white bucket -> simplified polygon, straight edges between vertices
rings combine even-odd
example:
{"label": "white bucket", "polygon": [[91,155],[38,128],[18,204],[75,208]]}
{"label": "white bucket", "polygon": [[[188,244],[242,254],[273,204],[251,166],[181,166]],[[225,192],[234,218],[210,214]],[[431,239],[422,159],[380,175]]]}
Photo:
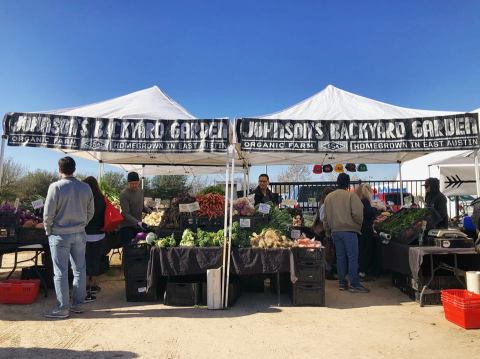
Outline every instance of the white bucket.
{"label": "white bucket", "polygon": [[467,290],[473,292],[477,294],[480,294],[480,271],[467,271],[466,274],[466,278]]}

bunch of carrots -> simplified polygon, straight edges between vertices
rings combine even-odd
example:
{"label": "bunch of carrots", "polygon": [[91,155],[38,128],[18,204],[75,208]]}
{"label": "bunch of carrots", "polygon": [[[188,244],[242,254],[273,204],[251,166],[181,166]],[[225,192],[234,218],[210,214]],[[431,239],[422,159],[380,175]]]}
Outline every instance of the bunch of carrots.
{"label": "bunch of carrots", "polygon": [[200,208],[198,212],[198,216],[206,216],[210,219],[222,216],[224,214],[224,210],[225,200],[223,195],[213,193],[209,193],[204,195],[198,195],[197,198]]}

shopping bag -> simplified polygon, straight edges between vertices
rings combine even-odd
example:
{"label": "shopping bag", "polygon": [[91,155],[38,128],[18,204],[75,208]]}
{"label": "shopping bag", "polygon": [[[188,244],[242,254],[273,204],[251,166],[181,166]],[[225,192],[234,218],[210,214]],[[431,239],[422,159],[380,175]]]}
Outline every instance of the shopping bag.
{"label": "shopping bag", "polygon": [[114,207],[112,203],[105,197],[105,202],[104,225],[102,229],[102,230],[106,232],[110,232],[116,229],[124,219],[124,218],[118,209]]}

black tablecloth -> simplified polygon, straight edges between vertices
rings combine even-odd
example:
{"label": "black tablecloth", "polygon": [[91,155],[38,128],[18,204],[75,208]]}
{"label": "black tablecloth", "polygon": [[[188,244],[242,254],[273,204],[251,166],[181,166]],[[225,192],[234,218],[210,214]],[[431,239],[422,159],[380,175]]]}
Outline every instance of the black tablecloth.
{"label": "black tablecloth", "polygon": [[480,268],[480,254],[476,253],[475,248],[453,248],[431,247],[432,246],[424,247],[414,247],[410,246],[409,249],[408,258],[412,276],[414,279],[418,279],[422,263],[423,263],[424,256],[430,255],[446,255],[450,254],[467,255],[478,255],[479,270]]}
{"label": "black tablecloth", "polygon": [[[150,251],[150,256],[147,273],[147,281],[149,287],[154,286],[159,276],[181,276],[188,275],[205,274],[208,269],[212,269],[220,267],[223,263],[223,247],[207,247],[203,248],[195,247],[184,247],[164,248],[152,247]],[[259,274],[267,274],[281,272],[290,272],[290,249],[236,248],[232,250],[230,272],[240,275]]]}
{"label": "black tablecloth", "polygon": [[6,253],[10,253],[14,252],[19,247],[23,246],[36,244],[40,244],[46,249],[49,247],[48,238],[45,233],[45,229],[40,229],[19,227],[17,230],[17,238],[7,239],[0,239],[0,254]]}
{"label": "black tablecloth", "polygon": [[377,244],[381,258],[382,269],[398,273],[407,274],[407,275],[411,273],[411,269],[409,263],[409,251],[411,246],[396,242],[392,241],[387,244],[383,244],[379,238]]}

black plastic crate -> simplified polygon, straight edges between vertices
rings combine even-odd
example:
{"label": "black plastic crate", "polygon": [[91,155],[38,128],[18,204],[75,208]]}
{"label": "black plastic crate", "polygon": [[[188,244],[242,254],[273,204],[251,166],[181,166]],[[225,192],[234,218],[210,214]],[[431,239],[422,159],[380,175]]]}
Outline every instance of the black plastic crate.
{"label": "black plastic crate", "polygon": [[314,261],[323,262],[324,260],[324,252],[320,249],[322,248],[310,248],[294,247],[296,248],[292,248],[293,254],[296,262],[305,261]]}
{"label": "black plastic crate", "polygon": [[308,283],[297,282],[293,285],[292,296],[293,306],[325,306],[325,287],[319,285]]}
{"label": "black plastic crate", "polygon": [[[229,283],[229,291],[228,306],[233,306],[233,305],[236,301],[240,295],[240,286],[239,281],[233,281]],[[207,297],[208,293],[207,286],[207,282],[202,282],[202,289],[201,287],[202,295],[202,299],[201,304],[205,306],[207,305]]]}
{"label": "black plastic crate", "polygon": [[263,275],[257,274],[259,275],[243,275],[239,276],[240,291],[244,292],[253,292],[255,293],[264,292],[264,282],[265,276]]}
{"label": "black plastic crate", "polygon": [[128,261],[135,258],[146,258],[148,259],[150,255],[150,246],[146,244],[129,244],[124,247],[123,254],[124,261]]}
{"label": "black plastic crate", "polygon": [[164,298],[164,302],[166,305],[177,306],[192,306],[196,305],[201,304],[201,283],[189,283],[167,282],[166,287]]}
{"label": "black plastic crate", "polygon": [[[43,265],[38,265],[36,269],[35,266],[23,267],[21,273],[21,280],[34,279],[39,279],[43,281],[48,288],[54,288],[54,275],[52,267],[47,266]],[[73,283],[73,273],[71,268],[69,264],[68,274],[68,278],[69,286],[71,287]]]}
{"label": "black plastic crate", "polygon": [[4,212],[0,214],[0,240],[4,239],[11,240],[17,239],[17,233],[19,226],[20,221],[19,220],[19,215],[16,213],[12,213]]}
{"label": "black plastic crate", "polygon": [[323,286],[325,281],[325,273],[324,266],[323,262],[315,261],[305,261],[297,263],[295,274],[299,282],[310,282],[317,283]]}
{"label": "black plastic crate", "polygon": [[[423,296],[422,305],[440,305],[442,304],[441,299],[441,294],[440,292],[438,293],[425,293]],[[421,291],[418,291],[414,290],[411,295],[411,299],[415,300],[416,302],[420,304],[420,299]]]}
{"label": "black plastic crate", "polygon": [[157,288],[153,288],[149,291],[147,291],[147,281],[145,277],[138,277],[136,278],[130,277],[125,278],[126,300],[129,302],[149,302],[158,301],[158,292]]}
{"label": "black plastic crate", "polygon": [[149,261],[149,258],[141,257],[135,256],[137,257],[125,257],[124,266],[124,273],[125,277],[142,277],[142,276],[146,278],[148,265]]}

